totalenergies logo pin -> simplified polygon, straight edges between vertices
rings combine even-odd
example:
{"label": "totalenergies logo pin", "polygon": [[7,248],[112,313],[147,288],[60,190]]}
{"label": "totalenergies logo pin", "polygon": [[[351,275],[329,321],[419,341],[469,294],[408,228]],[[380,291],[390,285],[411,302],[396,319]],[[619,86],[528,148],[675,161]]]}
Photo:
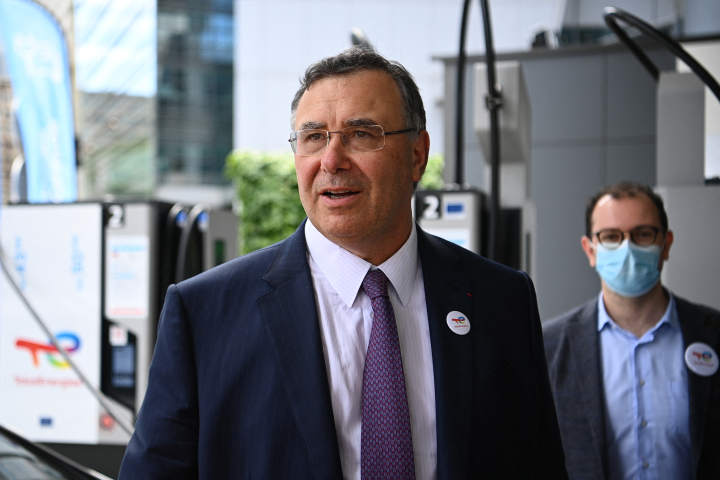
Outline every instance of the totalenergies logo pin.
{"label": "totalenergies logo pin", "polygon": [[717,355],[713,348],[704,343],[697,342],[688,346],[685,353],[685,361],[688,368],[693,372],[701,376],[711,376],[717,372],[719,364]]}
{"label": "totalenergies logo pin", "polygon": [[469,320],[466,315],[461,312],[457,311],[452,311],[446,316],[446,321],[449,328],[455,333],[460,335],[464,335],[470,332],[470,324]]}
{"label": "totalenergies logo pin", "polygon": [[[69,364],[63,359],[58,350],[51,342],[41,343],[35,341],[23,339],[18,339],[15,344],[18,349],[26,349],[30,352],[34,366],[39,368],[39,356],[44,355],[46,359],[53,367],[62,369],[69,368]],[[79,337],[75,334],[71,332],[60,332],[56,337],[68,354],[76,352],[80,347],[81,343]]]}
{"label": "totalenergies logo pin", "polygon": [[706,362],[712,362],[713,354],[707,351],[703,352],[692,351],[692,355],[695,356],[700,360],[702,360]]}

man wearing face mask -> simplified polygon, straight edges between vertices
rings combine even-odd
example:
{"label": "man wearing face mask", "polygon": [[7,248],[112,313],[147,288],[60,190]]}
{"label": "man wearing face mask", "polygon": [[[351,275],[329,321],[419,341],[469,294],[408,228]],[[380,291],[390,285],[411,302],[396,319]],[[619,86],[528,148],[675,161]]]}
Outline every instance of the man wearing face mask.
{"label": "man wearing face mask", "polygon": [[549,375],[557,410],[568,472],[571,479],[719,479],[720,474],[720,376],[718,365],[720,312],[683,300],[661,285],[660,274],[674,240],[662,199],[647,186],[624,181],[603,189],[589,201],[586,213],[586,234],[581,241],[583,250],[601,278],[602,290],[598,298],[545,324],[543,330]]}

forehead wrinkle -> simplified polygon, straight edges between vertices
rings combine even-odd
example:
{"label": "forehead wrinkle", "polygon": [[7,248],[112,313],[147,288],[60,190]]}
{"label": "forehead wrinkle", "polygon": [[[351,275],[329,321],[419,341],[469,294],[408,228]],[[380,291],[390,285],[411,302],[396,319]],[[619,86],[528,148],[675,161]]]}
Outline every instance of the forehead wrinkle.
{"label": "forehead wrinkle", "polygon": [[[383,77],[378,79],[374,78],[373,72],[358,72],[357,74],[325,78],[317,81],[305,91],[298,104],[294,129],[298,130],[305,129],[337,130],[352,126],[380,125],[388,128],[398,123],[405,123],[402,108],[388,110],[388,102],[381,91],[377,91],[379,87],[383,87],[383,91],[387,90]],[[364,80],[368,75],[372,76]]]}

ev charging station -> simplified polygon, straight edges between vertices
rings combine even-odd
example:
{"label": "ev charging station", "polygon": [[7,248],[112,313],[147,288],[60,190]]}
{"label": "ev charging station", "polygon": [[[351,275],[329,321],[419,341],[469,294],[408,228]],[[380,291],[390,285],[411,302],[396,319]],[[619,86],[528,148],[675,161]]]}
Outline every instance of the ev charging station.
{"label": "ev charging station", "polygon": [[[500,208],[499,228],[501,235],[498,245],[498,260],[506,265],[532,273],[532,246],[535,236],[535,209],[530,197],[531,139],[532,109],[526,81],[521,63],[517,61],[502,61],[496,63],[496,79],[502,95],[502,107],[499,112],[500,150]],[[489,90],[487,80],[487,63],[479,62],[473,65],[475,82],[475,102],[473,114],[473,127],[482,148],[484,158],[488,160],[491,156],[491,123],[487,113],[486,100]]]}
{"label": "ev charging station", "polygon": [[[503,105],[499,112],[499,125],[501,136],[501,159],[500,166],[501,188],[499,223],[500,239],[495,260],[512,267],[530,272],[532,267],[530,251],[534,237],[535,211],[529,197],[531,110],[528,91],[521,64],[517,62],[497,62],[497,81],[502,90]],[[488,248],[489,200],[486,191],[490,191],[490,185],[483,185],[482,190],[475,188],[450,188],[443,190],[418,190],[415,195],[414,213],[419,225],[427,232],[462,246],[480,255],[489,256]],[[482,147],[485,160],[490,158],[490,133],[491,127],[486,104],[488,93],[485,63],[476,63],[474,67],[475,73],[475,104],[473,110],[473,127]],[[484,168],[487,173],[490,167],[485,163]]]}
{"label": "ev charging station", "polygon": [[485,230],[483,222],[487,215],[484,194],[476,190],[459,190],[455,191],[429,190],[416,191],[415,198],[415,207],[416,217],[421,228],[427,232],[456,244],[478,254],[482,254],[483,236]]}
{"label": "ev charging station", "polygon": [[[20,288],[88,379],[96,385],[100,384],[102,276],[102,208],[101,204],[73,204],[69,205],[37,205],[3,206],[3,227],[0,233],[0,240],[11,263]],[[95,399],[59,355],[3,276],[0,285],[2,296],[0,309],[0,422],[33,440],[76,443],[99,443],[101,409]]]}
{"label": "ev charging station", "polygon": [[[656,190],[663,198],[670,222],[670,228],[677,231],[669,260],[664,266],[662,274],[663,283],[675,292],[716,308],[720,308],[720,299],[717,294],[717,273],[720,269],[720,257],[716,253],[715,240],[720,234],[720,188],[720,104],[720,83],[699,61],[674,40],[644,21],[628,12],[612,7],[606,7],[604,15],[607,24],[657,82]],[[661,72],[654,63],[618,25],[618,19],[637,28],[642,32],[657,41],[676,57],[676,71]],[[703,61],[711,64],[716,76],[720,73],[720,65],[717,61],[720,45],[711,41],[703,54]],[[712,180],[705,179],[710,165]]]}
{"label": "ev charging station", "polygon": [[717,274],[720,270],[720,258],[714,245],[720,236],[720,185],[705,182],[705,167],[710,155],[720,155],[720,151],[712,151],[713,140],[720,138],[720,102],[692,72],[662,72],[658,84],[657,161],[657,192],[663,197],[671,228],[676,234],[669,261],[663,266],[662,283],[678,294],[690,296],[693,300],[720,309]]}
{"label": "ev charging station", "polygon": [[[157,323],[167,287],[235,257],[237,250],[237,220],[232,211],[205,207],[149,201],[14,205],[3,206],[3,227],[0,238],[22,292],[88,380],[106,395],[114,411],[132,422],[140,407],[147,385],[149,368],[156,338]],[[0,422],[34,441],[61,443],[124,445],[129,438],[69,367],[3,276],[0,285],[3,296],[0,311]]]}

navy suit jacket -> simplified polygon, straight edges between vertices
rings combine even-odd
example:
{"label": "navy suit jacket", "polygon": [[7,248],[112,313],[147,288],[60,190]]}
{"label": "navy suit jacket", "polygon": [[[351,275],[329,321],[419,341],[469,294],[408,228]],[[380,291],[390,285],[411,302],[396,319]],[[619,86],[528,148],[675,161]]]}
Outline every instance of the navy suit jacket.
{"label": "navy suit jacket", "polygon": [[[120,471],[120,479],[341,479],[342,473],[313,286],[307,258],[303,224],[294,235],[279,243],[237,259],[170,288],[161,317],[147,392]],[[491,262],[450,243],[418,230],[419,252],[423,270],[433,360],[437,419],[438,479],[491,478],[566,478],[563,452],[546,369],[541,330],[533,285],[526,275]],[[446,315],[453,310],[467,314],[472,330],[465,336],[455,334],[446,325]]]}
{"label": "navy suit jacket", "polygon": [[[551,384],[555,398],[569,475],[574,480],[602,480],[609,477],[606,441],[604,394],[600,356],[599,333],[597,329],[598,299],[593,299],[589,303],[544,324],[545,346]],[[691,445],[691,463],[692,478],[699,480],[720,479],[720,373],[705,378],[688,371],[688,382],[690,406],[689,414]],[[702,342],[711,346],[716,352],[720,351],[720,312],[687,301],[675,296],[676,304],[685,348],[694,342]]]}

